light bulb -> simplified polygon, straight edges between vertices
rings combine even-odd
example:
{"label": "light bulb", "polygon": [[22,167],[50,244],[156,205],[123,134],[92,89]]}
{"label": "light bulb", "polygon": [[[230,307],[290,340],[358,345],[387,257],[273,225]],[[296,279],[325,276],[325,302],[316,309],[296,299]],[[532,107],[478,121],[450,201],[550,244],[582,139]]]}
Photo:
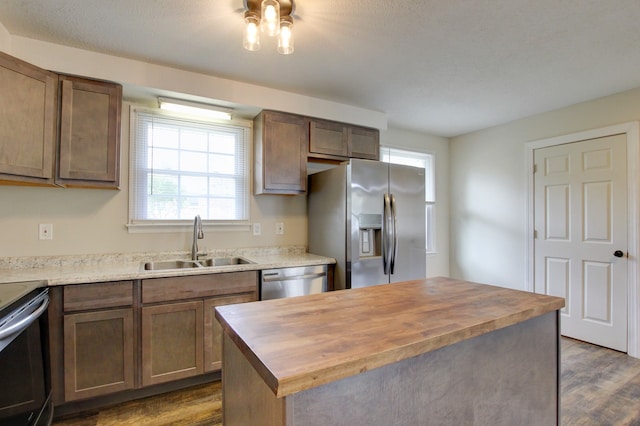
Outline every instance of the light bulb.
{"label": "light bulb", "polygon": [[280,29],[279,23],[280,21],[280,6],[277,0],[263,0],[261,6],[261,30],[270,36],[274,36],[278,34]]}
{"label": "light bulb", "polygon": [[245,16],[245,30],[243,36],[243,47],[247,50],[252,51],[256,51],[260,49],[260,41],[258,28],[259,20],[255,14],[246,13]]}
{"label": "light bulb", "polygon": [[292,28],[293,24],[290,20],[284,19],[280,23],[280,33],[278,37],[278,52],[282,54],[289,54],[293,53],[294,49],[293,37]]}

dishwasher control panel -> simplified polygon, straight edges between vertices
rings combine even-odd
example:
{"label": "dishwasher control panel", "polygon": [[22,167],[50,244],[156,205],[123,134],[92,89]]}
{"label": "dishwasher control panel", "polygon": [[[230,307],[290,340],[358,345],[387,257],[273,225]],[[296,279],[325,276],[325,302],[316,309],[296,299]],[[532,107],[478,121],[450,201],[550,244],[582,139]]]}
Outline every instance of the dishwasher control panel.
{"label": "dishwasher control panel", "polygon": [[327,265],[310,266],[272,269],[261,271],[260,278],[260,300],[265,300],[308,295],[327,291]]}

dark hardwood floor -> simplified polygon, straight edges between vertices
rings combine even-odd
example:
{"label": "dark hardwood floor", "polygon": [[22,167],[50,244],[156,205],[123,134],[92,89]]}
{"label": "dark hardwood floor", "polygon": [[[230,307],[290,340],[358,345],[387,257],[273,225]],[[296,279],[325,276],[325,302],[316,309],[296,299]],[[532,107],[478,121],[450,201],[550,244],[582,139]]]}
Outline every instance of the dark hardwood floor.
{"label": "dark hardwood floor", "polygon": [[[561,426],[591,425],[606,426],[640,425],[640,360],[629,357],[625,354],[563,337],[561,351],[562,376],[561,381]],[[221,415],[221,389],[220,382],[217,382],[126,403],[64,419],[55,420],[53,426],[152,426],[176,425],[193,426],[217,426],[222,424]]]}
{"label": "dark hardwood floor", "polygon": [[221,393],[221,381],[197,386],[188,389],[170,392],[160,395],[120,404],[115,406],[87,412],[76,416],[54,420],[53,426],[166,426],[170,425],[191,426],[222,426]]}

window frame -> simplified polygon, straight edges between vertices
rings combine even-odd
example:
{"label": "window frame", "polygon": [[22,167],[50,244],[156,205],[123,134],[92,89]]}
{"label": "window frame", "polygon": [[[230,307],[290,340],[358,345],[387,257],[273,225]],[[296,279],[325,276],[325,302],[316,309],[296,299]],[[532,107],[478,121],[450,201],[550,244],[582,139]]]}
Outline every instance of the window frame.
{"label": "window frame", "polygon": [[251,204],[252,160],[253,122],[249,120],[236,119],[228,120],[197,117],[193,115],[173,112],[137,105],[130,105],[129,165],[129,202],[126,227],[129,233],[166,232],[180,232],[191,229],[193,225],[193,219],[152,219],[146,220],[134,219],[134,208],[137,192],[135,186],[136,182],[133,177],[137,172],[136,168],[137,162],[137,140],[136,135],[138,123],[138,113],[145,113],[167,118],[208,125],[217,124],[240,127],[244,133],[243,137],[246,145],[244,150],[246,154],[244,165],[244,195],[246,206],[246,219],[230,220],[202,219],[203,226],[207,228],[215,228],[219,230],[234,231],[249,231],[251,226]]}

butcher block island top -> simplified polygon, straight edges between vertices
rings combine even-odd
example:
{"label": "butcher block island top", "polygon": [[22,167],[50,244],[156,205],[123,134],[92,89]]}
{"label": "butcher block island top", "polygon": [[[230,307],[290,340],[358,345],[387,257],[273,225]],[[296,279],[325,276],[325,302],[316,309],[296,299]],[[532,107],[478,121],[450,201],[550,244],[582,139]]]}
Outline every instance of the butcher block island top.
{"label": "butcher block island top", "polygon": [[332,292],[300,297],[217,307],[215,315],[228,337],[232,340],[276,397],[283,397],[407,359],[559,310],[564,306],[565,299],[447,278],[434,278]]}

